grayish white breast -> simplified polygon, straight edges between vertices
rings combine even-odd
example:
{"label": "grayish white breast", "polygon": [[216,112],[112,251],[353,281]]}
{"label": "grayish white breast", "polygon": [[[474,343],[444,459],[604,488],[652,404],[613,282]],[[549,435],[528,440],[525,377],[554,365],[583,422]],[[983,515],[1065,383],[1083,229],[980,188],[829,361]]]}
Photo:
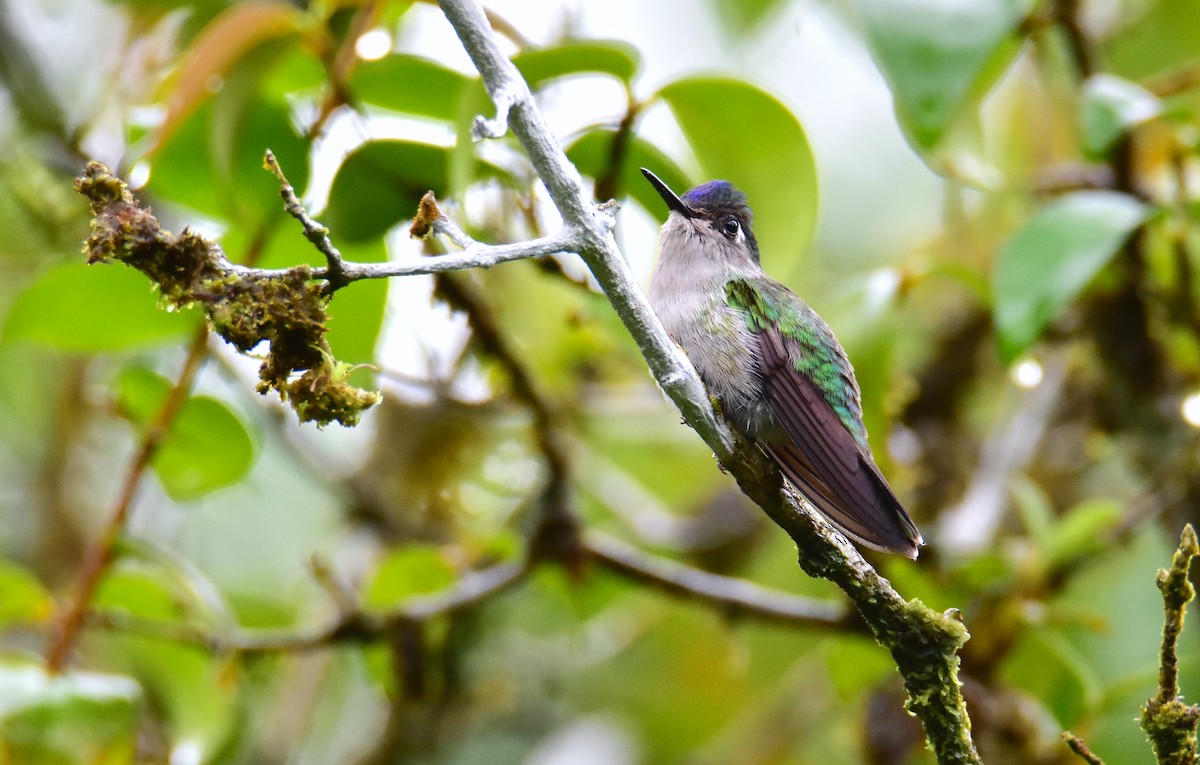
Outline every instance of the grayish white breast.
{"label": "grayish white breast", "polygon": [[726,415],[743,434],[752,438],[768,437],[780,430],[777,421],[764,398],[758,363],[758,339],[749,329],[742,313],[726,304],[725,286],[731,279],[756,277],[762,273],[758,266],[735,250],[720,236],[706,236],[690,221],[674,213],[660,233],[660,254],[650,286],[649,297],[652,306],[668,333],[685,351],[711,394],[719,398]]}

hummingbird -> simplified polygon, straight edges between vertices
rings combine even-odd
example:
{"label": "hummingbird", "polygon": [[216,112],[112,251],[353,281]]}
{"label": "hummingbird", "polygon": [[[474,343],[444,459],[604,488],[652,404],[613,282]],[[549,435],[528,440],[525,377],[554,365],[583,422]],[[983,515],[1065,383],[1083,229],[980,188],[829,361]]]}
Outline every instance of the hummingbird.
{"label": "hummingbird", "polygon": [[694,187],[680,197],[648,169],[641,171],[670,209],[659,236],[659,255],[650,286],[649,301],[673,341],[683,348],[731,426],[762,449],[788,479],[840,532],[866,547],[916,558],[923,539],[874,461],[862,417],[861,394],[850,361],[827,323],[802,299],[763,271],[746,196],[728,181],[714,180]]}

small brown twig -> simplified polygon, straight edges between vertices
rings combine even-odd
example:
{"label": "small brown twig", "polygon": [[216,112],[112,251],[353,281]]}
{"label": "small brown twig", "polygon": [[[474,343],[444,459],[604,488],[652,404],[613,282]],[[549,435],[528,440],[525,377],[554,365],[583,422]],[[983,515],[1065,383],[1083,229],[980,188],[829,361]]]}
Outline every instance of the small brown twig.
{"label": "small brown twig", "polygon": [[1089,765],[1105,765],[1104,761],[1098,756],[1094,754],[1083,740],[1069,731],[1065,731],[1062,735],[1063,740],[1072,751]]}
{"label": "small brown twig", "polygon": [[629,92],[627,109],[612,137],[606,165],[595,181],[594,190],[594,197],[599,202],[617,198],[620,191],[621,170],[624,165],[636,121],[643,106]]}
{"label": "small brown twig", "polygon": [[71,604],[57,620],[45,662],[49,673],[58,673],[64,668],[97,588],[113,559],[114,547],[126,524],[134,497],[146,470],[183,405],[207,351],[208,328],[203,324],[195,334],[185,359],[183,368],[152,421],[147,425],[141,437],[137,451],[126,468],[118,494],[108,520],[98,537],[87,549],[80,567]]}
{"label": "small brown twig", "polygon": [[1081,0],[1053,0],[1050,11],[1053,19],[1066,37],[1069,49],[1081,79],[1085,79],[1097,71],[1096,53],[1082,26],[1080,16]]}

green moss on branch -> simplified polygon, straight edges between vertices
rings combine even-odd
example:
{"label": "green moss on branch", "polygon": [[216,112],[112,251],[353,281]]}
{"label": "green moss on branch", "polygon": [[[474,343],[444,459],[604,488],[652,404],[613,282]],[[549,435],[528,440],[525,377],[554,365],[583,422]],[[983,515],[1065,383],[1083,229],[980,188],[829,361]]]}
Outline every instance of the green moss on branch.
{"label": "green moss on branch", "polygon": [[85,247],[89,263],[117,260],[142,272],[158,289],[164,302],[171,308],[201,305],[214,332],[245,354],[266,342],[270,348],[260,368],[259,393],[276,390],[282,399],[291,403],[301,422],[312,421],[322,426],[335,421],[347,426],[356,424],[362,412],[380,400],[379,393],[356,388],[345,381],[350,369],[334,359],[325,336],[328,298],[306,265],[267,275],[233,267],[216,244],[188,230],[176,235],[163,229],[151,212],[140,205],[124,183],[99,162],[90,162],[76,182],[76,190],[90,201],[94,217]]}
{"label": "green moss on branch", "polygon": [[1197,728],[1200,723],[1200,706],[1187,704],[1180,695],[1178,679],[1177,643],[1183,627],[1187,603],[1195,597],[1195,589],[1187,578],[1191,560],[1200,554],[1200,548],[1194,528],[1189,523],[1184,529],[1170,568],[1158,570],[1156,582],[1163,596],[1165,617],[1160,654],[1160,677],[1158,693],[1147,702],[1142,711],[1141,726],[1149,739],[1159,765],[1196,765],[1198,758]]}

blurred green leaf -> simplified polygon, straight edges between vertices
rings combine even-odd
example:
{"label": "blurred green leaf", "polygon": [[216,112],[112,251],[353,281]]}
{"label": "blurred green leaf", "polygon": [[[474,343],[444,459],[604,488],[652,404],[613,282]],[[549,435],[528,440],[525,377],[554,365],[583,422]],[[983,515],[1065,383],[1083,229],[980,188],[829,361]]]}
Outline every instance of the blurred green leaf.
{"label": "blurred green leaf", "polygon": [[1102,73],[1091,76],[1084,84],[1079,113],[1082,141],[1085,152],[1093,159],[1103,159],[1121,137],[1128,133],[1131,128],[1162,113],[1162,105],[1154,95],[1137,84],[1109,74]]}
{"label": "blurred green leaf", "polygon": [[[665,220],[668,212],[659,195],[646,181],[640,170],[642,166],[652,171],[670,187],[682,193],[690,184],[682,170],[656,146],[636,135],[630,135],[620,166],[618,192],[629,195],[649,213],[660,221]],[[610,128],[593,128],[582,134],[566,147],[566,153],[569,159],[583,175],[596,179],[608,172],[611,159],[612,143],[617,134],[617,130]]]}
{"label": "blurred green leaf", "polygon": [[575,74],[598,73],[609,74],[627,83],[631,81],[640,67],[640,55],[636,48],[622,41],[612,40],[582,40],[568,42],[550,47],[522,51],[513,56],[512,60],[526,80],[531,89],[535,90],[546,82],[561,77]]}
{"label": "blurred green leaf", "polygon": [[1200,35],[1195,34],[1200,25],[1200,4],[1187,0],[1158,0],[1130,5],[1134,10],[1130,22],[1116,27],[1103,43],[1103,60],[1114,73],[1131,80],[1136,80],[1178,67],[1181,63],[1200,57]]}
{"label": "blurred green leaf", "polygon": [[481,87],[476,79],[468,77],[433,60],[418,56],[405,54],[392,54],[378,60],[362,62],[355,70],[348,84],[352,95],[363,102],[399,112],[430,117],[449,122],[455,118],[461,93],[469,85],[474,84]]}
{"label": "blurred green leaf", "polygon": [[[207,396],[190,396],[184,403],[153,458],[151,465],[167,493],[176,501],[189,501],[238,482],[249,472],[255,457],[254,443],[241,420],[221,401]],[[121,372],[116,381],[117,395],[122,411],[134,422],[143,426],[154,418],[172,386],[167,380],[142,367],[128,367]]]}
{"label": "blurred green leaf", "polygon": [[301,11],[292,4],[275,0],[252,0],[232,5],[206,25],[184,53],[182,64],[174,74],[171,91],[167,99],[167,114],[159,130],[158,141],[165,141],[197,107],[212,95],[214,89],[245,56],[268,40],[298,33],[301,19]]}
{"label": "blurred green leaf", "polygon": [[1051,202],[1011,237],[997,256],[994,280],[994,306],[999,346],[1003,359],[1009,363],[1028,348],[1060,311],[1073,301],[1150,213],[1150,208],[1129,195],[1104,191],[1079,191]]}
{"label": "blurred green leaf", "polygon": [[365,585],[364,602],[367,607],[382,610],[397,607],[413,596],[428,595],[450,587],[457,580],[457,573],[442,550],[436,546],[423,544],[408,544],[390,553],[381,560]]}
{"label": "blurred green leaf", "polygon": [[153,288],[142,274],[120,264],[101,264],[89,266],[81,261],[59,265],[43,273],[20,293],[5,320],[3,332],[4,342],[31,341],[62,350],[88,353],[139,348],[176,341],[195,330],[199,318],[198,311],[169,312],[159,308]]}
{"label": "blurred green leaf", "polygon": [[50,594],[36,577],[27,569],[15,563],[0,558],[0,628],[13,624],[31,624],[45,621],[51,612],[53,603]]}
{"label": "blurred green leaf", "polygon": [[1018,27],[1032,6],[1031,0],[854,0],[853,4],[862,20],[869,46],[892,91],[899,120],[918,148],[928,151],[937,145],[974,96],[980,94],[999,76],[1019,50]]}
{"label": "blurred green leaf", "polygon": [[1043,629],[1032,629],[1027,631],[1005,658],[1000,675],[1005,683],[1017,687],[1039,699],[1053,715],[1059,726],[1066,727],[1076,724],[1085,714],[1096,710],[1103,697],[1103,679],[1093,664],[1057,630]]}
{"label": "blurred green leaf", "polygon": [[291,184],[302,192],[308,181],[309,168],[308,141],[297,132],[285,94],[264,91],[263,85],[270,73],[296,56],[308,55],[296,42],[273,42],[265,44],[246,55],[224,81],[220,91],[188,116],[150,156],[151,170],[147,191],[214,218],[254,228],[271,216],[284,216],[276,178],[262,167],[266,149],[273,150]]}
{"label": "blurred green leaf", "polygon": [[[328,308],[329,317],[327,338],[338,360],[350,364],[368,364],[376,360],[376,346],[382,329],[387,300],[388,288],[387,279],[372,279],[358,282],[348,289],[337,293]],[[339,248],[344,257],[355,262],[382,262],[387,260],[387,250],[382,238],[359,246],[350,244]],[[370,369],[365,368],[355,373],[352,381],[359,386],[370,387]]]}
{"label": "blurred green leaf", "polygon": [[784,0],[710,0],[719,13],[723,22],[722,29],[737,37],[741,37],[758,30],[762,24],[771,19],[782,4]]}
{"label": "blurred green leaf", "polygon": [[802,256],[812,237],[817,219],[818,189],[815,162],[804,130],[795,116],[772,95],[743,81],[722,77],[691,77],[668,84],[658,94],[669,106],[700,163],[706,179],[726,179],[746,193],[756,214],[755,230],[765,266],[791,266]]}
{"label": "blurred green leaf", "polygon": [[177,621],[184,616],[183,602],[173,591],[168,581],[157,570],[144,566],[120,565],[107,573],[101,582],[93,599],[93,607],[103,610],[117,610],[133,616],[151,620]]}
{"label": "blurred green leaf", "polygon": [[132,763],[136,745],[136,730],[142,702],[141,690],[131,678],[121,676],[78,671],[50,676],[41,666],[11,663],[0,664],[0,762],[28,765],[56,765],[70,763]]}
{"label": "blurred green leaf", "polygon": [[887,654],[872,641],[863,639],[851,639],[848,635],[838,639],[825,641],[822,646],[830,679],[841,698],[848,703],[856,703],[864,688],[876,688],[894,673],[894,665]]}
{"label": "blurred green leaf", "polygon": [[[418,202],[426,192],[432,190],[436,193],[447,186],[451,148],[403,140],[382,140],[366,143],[348,156],[339,169],[332,186],[328,207],[322,216],[337,241],[362,242],[379,237],[399,222],[409,220],[416,212]],[[495,178],[504,177],[504,171],[488,162],[475,160],[474,177]]]}
{"label": "blurred green leaf", "polygon": [[[518,339],[522,360],[550,390],[565,395],[585,380],[596,381],[609,371],[619,371],[620,350],[629,348],[625,337],[615,334],[605,322],[611,311],[603,297],[580,289],[562,279],[549,277],[530,263],[490,269],[480,276],[481,284],[491,300],[499,325],[505,336]],[[529,310],[530,306],[538,306],[537,312]]]}
{"label": "blurred green leaf", "polygon": [[1100,552],[1112,543],[1107,535],[1123,517],[1121,504],[1115,500],[1093,499],[1081,503],[1072,508],[1057,521],[1044,551],[1048,565],[1054,568],[1068,566]]}
{"label": "blurred green leaf", "polygon": [[[1156,667],[1162,620],[1162,602],[1154,582],[1154,570],[1170,560],[1173,545],[1155,524],[1142,525],[1130,539],[1068,571],[1068,582],[1045,603],[1050,622],[1033,624],[1003,662],[1000,678],[1034,694],[1053,711],[1060,725],[1071,726],[1088,714],[1119,712],[1122,719],[1135,720],[1139,706],[1153,692],[1157,679]],[[1189,651],[1191,644],[1184,640],[1180,650]],[[1139,739],[1136,729],[1125,735]],[[1081,614],[1091,615],[1091,620],[1080,619]]]}
{"label": "blurred green leaf", "polygon": [[1023,477],[1017,477],[1012,482],[1011,489],[1015,506],[1029,536],[1036,546],[1043,548],[1048,545],[1052,535],[1055,522],[1054,511],[1049,497],[1042,487]]}

